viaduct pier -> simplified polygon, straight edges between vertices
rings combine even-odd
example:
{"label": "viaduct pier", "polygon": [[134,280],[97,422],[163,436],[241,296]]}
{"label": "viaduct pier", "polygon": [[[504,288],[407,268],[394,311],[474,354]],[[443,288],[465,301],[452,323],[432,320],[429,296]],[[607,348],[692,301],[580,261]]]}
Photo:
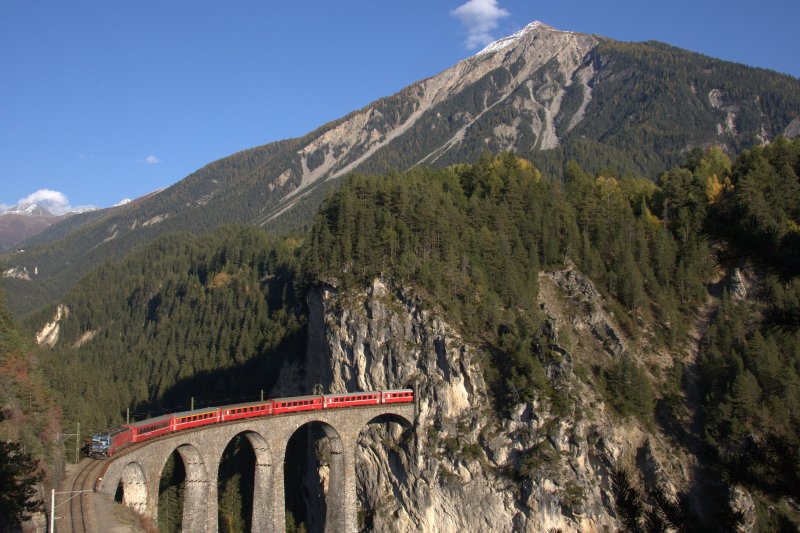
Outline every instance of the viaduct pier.
{"label": "viaduct pier", "polygon": [[285,517],[284,462],[289,441],[296,432],[309,424],[320,426],[331,443],[331,459],[326,510],[325,530],[338,533],[357,532],[356,456],[359,434],[372,422],[385,420],[397,422],[409,428],[415,422],[415,404],[396,403],[354,408],[309,411],[216,424],[190,431],[175,433],[147,443],[111,458],[97,484],[98,491],[114,496],[121,484],[123,492],[123,503],[157,522],[158,514],[159,484],[162,472],[170,456],[177,451],[183,462],[186,474],[182,521],[183,531],[189,533],[218,533],[218,472],[224,449],[240,434],[248,440],[255,454],[255,482],[253,500],[252,531],[262,533],[285,533]]}

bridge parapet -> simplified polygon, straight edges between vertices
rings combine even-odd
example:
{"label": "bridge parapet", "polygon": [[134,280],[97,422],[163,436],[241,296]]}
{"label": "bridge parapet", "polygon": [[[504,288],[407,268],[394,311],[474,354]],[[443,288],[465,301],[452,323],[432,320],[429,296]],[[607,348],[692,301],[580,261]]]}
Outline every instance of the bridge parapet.
{"label": "bridge parapet", "polygon": [[244,434],[251,444],[256,456],[256,463],[252,531],[279,533],[285,532],[284,460],[289,439],[304,425],[317,422],[330,428],[339,440],[340,457],[331,464],[330,494],[336,494],[338,501],[329,503],[325,531],[357,532],[357,512],[355,456],[359,434],[375,418],[393,414],[413,426],[415,418],[415,405],[399,403],[341,409],[328,409],[249,419],[213,425],[160,438],[112,458],[98,484],[98,491],[114,496],[121,481],[123,485],[123,502],[157,522],[160,475],[171,454],[177,450],[183,460],[186,473],[186,488],[184,495],[183,530],[187,532],[217,533],[218,498],[217,478],[223,451],[237,435]]}

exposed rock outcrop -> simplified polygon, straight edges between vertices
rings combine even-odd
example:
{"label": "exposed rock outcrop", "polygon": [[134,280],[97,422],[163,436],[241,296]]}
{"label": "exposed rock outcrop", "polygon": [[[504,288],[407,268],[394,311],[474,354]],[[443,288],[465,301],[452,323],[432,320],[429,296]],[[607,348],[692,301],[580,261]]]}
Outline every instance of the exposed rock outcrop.
{"label": "exposed rock outcrop", "polygon": [[63,304],[59,304],[52,322],[47,323],[36,335],[36,343],[40,345],[46,345],[52,348],[58,341],[61,324],[61,320],[65,318],[69,315],[69,308]]}
{"label": "exposed rock outcrop", "polygon": [[637,466],[672,494],[687,481],[678,454],[667,454],[662,440],[631,420],[621,421],[606,412],[603,402],[591,386],[573,375],[573,358],[579,356],[560,345],[559,331],[572,336],[584,335],[612,355],[625,351],[625,340],[602,305],[602,298],[587,278],[572,270],[549,273],[549,294],[585,309],[583,313],[564,323],[558,300],[539,300],[550,320],[548,336],[562,359],[546,370],[552,386],[564,390],[570,401],[566,414],[553,406],[547,396],[514,406],[506,419],[496,414],[484,375],[483,354],[434,311],[422,307],[409,290],[393,289],[376,279],[366,291],[342,293],[332,286],[323,286],[309,296],[309,344],[306,365],[307,387],[318,385],[328,392],[414,387],[418,401],[418,415],[415,428],[405,428],[398,423],[374,424],[361,433],[357,462],[358,486],[364,524],[375,531],[493,531],[601,531],[618,529],[608,477],[609,465]]}

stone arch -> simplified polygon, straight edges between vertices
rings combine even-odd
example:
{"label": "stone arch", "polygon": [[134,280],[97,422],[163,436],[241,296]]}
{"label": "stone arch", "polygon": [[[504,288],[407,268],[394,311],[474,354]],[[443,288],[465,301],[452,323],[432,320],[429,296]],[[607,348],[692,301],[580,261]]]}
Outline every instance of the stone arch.
{"label": "stone arch", "polygon": [[[284,461],[288,461],[290,453],[289,447],[298,440],[295,437],[306,431],[308,448],[304,453],[304,457],[308,458],[310,453],[314,452],[317,459],[317,473],[323,498],[321,505],[324,509],[324,532],[340,532],[349,530],[347,495],[347,483],[351,481],[353,473],[348,471],[348,466],[352,467],[352,462],[347,462],[344,454],[345,448],[342,436],[329,422],[316,419],[307,422],[298,427],[288,438]],[[321,516],[316,519],[312,516],[308,525],[309,531],[322,531]],[[284,472],[285,479],[293,474],[287,466]],[[310,449],[313,441],[314,449]]]}
{"label": "stone arch", "polygon": [[[264,437],[258,432],[251,430],[245,430],[233,436],[226,445],[225,449],[238,437],[244,437],[249,443],[255,455],[255,462],[252,517],[251,516],[252,531],[270,533],[274,531],[275,504],[273,500],[274,482],[273,453]],[[222,461],[218,461],[218,468]]]}
{"label": "stone arch", "polygon": [[[377,415],[368,420],[365,427],[370,424],[379,423],[394,422],[399,424],[405,428],[409,428],[413,427],[413,422],[403,415],[398,413],[390,412],[385,412]],[[361,428],[360,432],[364,430]]]}
{"label": "stone arch", "polygon": [[[160,477],[172,453],[177,452],[182,461],[185,473],[182,519],[182,531],[203,532],[208,531],[209,519],[208,503],[209,495],[209,473],[200,451],[193,444],[181,444],[165,457],[158,471]],[[159,494],[155,494],[156,502]]]}
{"label": "stone arch", "polygon": [[414,425],[406,416],[391,412],[384,412],[369,419],[359,429],[354,447],[355,497],[359,530],[392,530],[392,524],[387,522],[402,506],[401,500],[397,497],[402,481],[408,479],[408,470],[414,451]]}
{"label": "stone arch", "polygon": [[145,473],[141,464],[137,462],[130,462],[123,467],[118,486],[118,491],[121,489],[123,504],[133,509],[140,514],[145,514],[147,503],[147,482]]}

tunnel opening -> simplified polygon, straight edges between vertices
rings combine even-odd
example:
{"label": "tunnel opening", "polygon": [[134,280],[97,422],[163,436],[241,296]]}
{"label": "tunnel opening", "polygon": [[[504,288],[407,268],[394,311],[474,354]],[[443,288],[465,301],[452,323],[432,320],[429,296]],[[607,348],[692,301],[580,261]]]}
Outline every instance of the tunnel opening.
{"label": "tunnel opening", "polygon": [[285,511],[287,531],[315,533],[340,531],[343,509],[344,459],[342,453],[342,442],[334,428],[322,422],[310,422],[298,428],[288,441],[284,465]]}

